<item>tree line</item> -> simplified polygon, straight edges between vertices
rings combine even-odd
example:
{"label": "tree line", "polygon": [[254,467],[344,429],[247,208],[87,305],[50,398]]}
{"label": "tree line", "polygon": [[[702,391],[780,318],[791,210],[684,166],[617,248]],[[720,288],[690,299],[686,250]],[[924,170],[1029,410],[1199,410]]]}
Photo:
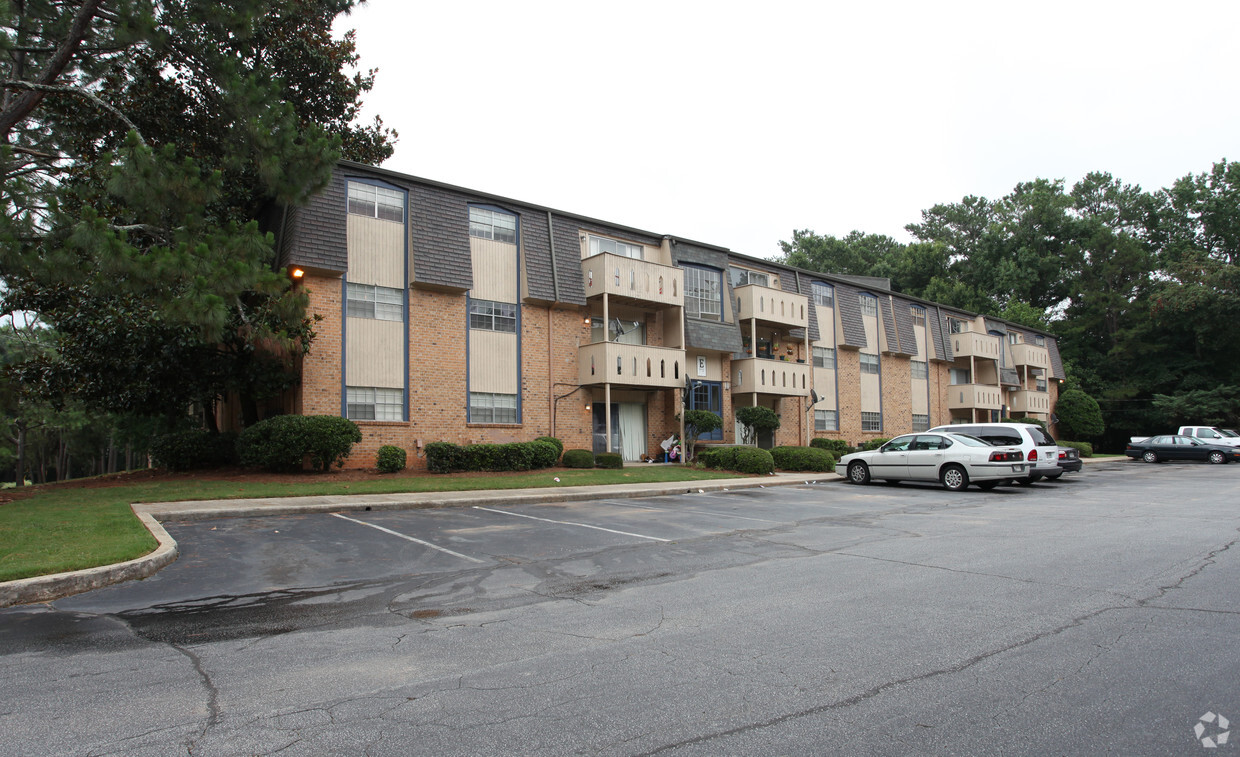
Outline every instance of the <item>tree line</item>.
{"label": "tree line", "polygon": [[1157,433],[1186,422],[1235,426],[1240,419],[1240,363],[1234,356],[1228,334],[1240,313],[1240,164],[1223,159],[1201,173],[1186,175],[1166,188],[1148,191],[1106,173],[1090,173],[1069,188],[1063,180],[1038,179],[1020,184],[997,201],[974,195],[922,211],[920,221],[905,227],[915,241],[903,243],[888,236],[855,231],[841,238],[798,229],[780,245],[785,263],[826,273],[889,277],[895,291],[1046,330],[1057,336],[1067,375],[1065,389],[1080,389],[1099,403],[1107,429],[1095,439],[1111,450],[1120,449],[1128,435]]}

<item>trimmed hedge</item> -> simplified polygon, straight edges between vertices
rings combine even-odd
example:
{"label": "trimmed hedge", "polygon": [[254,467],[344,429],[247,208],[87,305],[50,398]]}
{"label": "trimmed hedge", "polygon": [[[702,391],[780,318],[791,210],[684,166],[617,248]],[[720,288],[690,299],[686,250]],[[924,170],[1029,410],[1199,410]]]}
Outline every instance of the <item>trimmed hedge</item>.
{"label": "trimmed hedge", "polygon": [[595,464],[593,451],[580,449],[566,450],[563,455],[562,463],[565,467],[574,468],[593,468]]}
{"label": "trimmed hedge", "polygon": [[623,466],[623,459],[621,454],[617,453],[604,453],[595,454],[595,467],[599,468],[614,469],[621,469]]}
{"label": "trimmed hedge", "polygon": [[353,421],[337,416],[312,416],[284,415],[266,419],[246,428],[240,435],[237,442],[238,457],[242,465],[264,468],[273,471],[300,470],[307,456],[315,470],[325,471],[334,466],[342,467],[354,444],[361,441],[361,431]]}
{"label": "trimmed hedge", "polygon": [[532,454],[531,468],[536,469],[551,467],[557,463],[561,453],[562,447],[552,442],[559,442],[552,437],[541,437],[528,444]]}
{"label": "trimmed hedge", "polygon": [[771,453],[765,449],[746,447],[737,447],[735,453],[735,461],[733,470],[744,473],[764,475],[774,472],[774,462]]}
{"label": "trimmed hedge", "polygon": [[891,439],[889,438],[876,438],[863,443],[861,447],[862,450],[874,450],[880,447]]}
{"label": "trimmed hedge", "polygon": [[486,443],[463,446],[447,442],[432,442],[425,446],[428,470],[435,473],[446,473],[466,471],[500,472],[521,471],[550,467],[554,465],[558,456],[557,446],[549,441],[537,440],[530,442],[517,442],[501,444]]}
{"label": "trimmed hedge", "polygon": [[828,472],[832,470],[835,462],[833,456],[825,450],[811,447],[791,446],[781,446],[771,450],[775,468],[786,471],[801,471]]}
{"label": "trimmed hedge", "polygon": [[845,440],[828,438],[812,438],[810,446],[816,448],[824,449],[831,453],[834,458],[838,460],[840,457],[853,451],[853,449]]}
{"label": "trimmed hedge", "polygon": [[396,473],[404,470],[407,464],[407,455],[405,450],[399,447],[392,445],[384,445],[379,448],[377,455],[376,468],[383,473]]}
{"label": "trimmed hedge", "polygon": [[727,447],[707,448],[698,453],[696,461],[708,469],[733,470],[735,466],[735,454],[738,447]]}
{"label": "trimmed hedge", "polygon": [[556,461],[563,454],[564,448],[563,442],[558,438],[550,436],[543,436],[533,440],[537,442],[544,442],[549,443],[556,447]]}
{"label": "trimmed hedge", "polygon": [[463,447],[449,442],[429,442],[424,448],[427,460],[428,471],[435,473],[447,473],[465,470],[465,455]]}
{"label": "trimmed hedge", "polygon": [[1061,441],[1057,441],[1059,446],[1071,448],[1078,450],[1080,456],[1084,458],[1093,456],[1093,448],[1092,443],[1087,442]]}
{"label": "trimmed hedge", "polygon": [[237,434],[232,432],[219,433],[201,429],[191,429],[158,436],[152,441],[150,451],[155,464],[170,471],[180,471],[226,467],[237,464]]}

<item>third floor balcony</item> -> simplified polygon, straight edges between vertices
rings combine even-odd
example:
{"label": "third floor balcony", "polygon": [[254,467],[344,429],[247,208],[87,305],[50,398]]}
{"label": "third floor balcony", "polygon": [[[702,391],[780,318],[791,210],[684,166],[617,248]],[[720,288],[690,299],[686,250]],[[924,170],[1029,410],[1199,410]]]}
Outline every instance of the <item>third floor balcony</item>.
{"label": "third floor balcony", "polygon": [[736,318],[740,320],[753,319],[790,328],[806,328],[808,324],[808,296],[754,284],[735,287],[733,291],[736,299]]}
{"label": "third floor balcony", "polygon": [[609,253],[603,253],[583,259],[581,263],[584,289],[587,299],[605,294],[634,302],[684,307],[684,287],[683,270],[674,267]]}
{"label": "third floor balcony", "polygon": [[1012,363],[1017,366],[1026,366],[1045,369],[1049,367],[1049,354],[1047,348],[1025,343],[1011,345]]}
{"label": "third floor balcony", "polygon": [[995,335],[967,331],[949,334],[954,358],[975,357],[999,361],[1001,357],[1001,338]]}

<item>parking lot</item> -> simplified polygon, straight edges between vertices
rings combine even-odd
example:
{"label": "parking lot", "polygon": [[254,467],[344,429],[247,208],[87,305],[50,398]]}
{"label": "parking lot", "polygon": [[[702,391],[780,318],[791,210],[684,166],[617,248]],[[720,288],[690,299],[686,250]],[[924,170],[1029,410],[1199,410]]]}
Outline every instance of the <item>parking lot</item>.
{"label": "parking lot", "polygon": [[0,611],[0,673],[9,688],[0,753],[283,754],[440,752],[445,754],[1076,753],[1183,754],[1199,748],[1192,727],[1205,712],[1240,713],[1236,686],[1240,564],[1233,549],[1240,523],[1236,466],[1154,466],[1116,461],[1051,484],[951,493],[930,485],[856,486],[835,482],[766,489],[540,505],[485,503],[450,509],[322,514],[165,524],[184,550],[180,560],[154,577],[38,607]]}

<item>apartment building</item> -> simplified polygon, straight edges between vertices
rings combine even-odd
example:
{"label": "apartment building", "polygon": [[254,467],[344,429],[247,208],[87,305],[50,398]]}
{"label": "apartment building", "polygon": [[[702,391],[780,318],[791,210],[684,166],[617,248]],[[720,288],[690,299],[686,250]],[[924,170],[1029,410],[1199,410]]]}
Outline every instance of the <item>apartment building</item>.
{"label": "apartment building", "polygon": [[780,414],[781,427],[759,445],[807,444],[814,436],[844,438],[853,444],[946,423],[989,420],[1010,414],[1050,419],[1063,369],[1053,336],[891,292],[885,280],[839,277],[790,267],[677,236],[654,233],[359,164],[341,162],[329,186],[305,207],[285,211],[276,227],[281,262],[309,296],[311,312],[322,316],[311,352],[302,363],[302,386],[285,402],[285,412],[343,415],[357,421],[365,436],[349,464],[369,467],[379,446],[392,443],[408,450],[413,466],[422,465],[424,444],[523,441],[552,434],[568,447],[620,452],[629,461],[662,458],[661,441],[680,431],[679,416],[684,408],[712,410],[724,418],[724,427],[701,438],[702,443],[737,443],[734,408],[759,404]]}

